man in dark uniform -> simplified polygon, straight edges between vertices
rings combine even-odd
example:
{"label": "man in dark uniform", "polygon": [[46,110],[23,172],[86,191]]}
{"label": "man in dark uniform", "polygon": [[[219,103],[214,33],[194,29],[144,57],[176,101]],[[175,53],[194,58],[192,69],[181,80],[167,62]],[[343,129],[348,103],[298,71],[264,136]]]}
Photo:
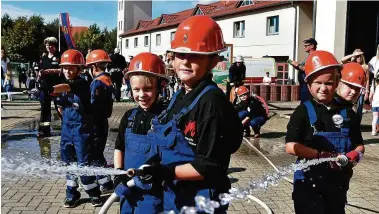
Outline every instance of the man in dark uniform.
{"label": "man in dark uniform", "polygon": [[238,88],[238,87],[243,85],[243,80],[245,79],[246,75],[246,67],[244,63],[243,64],[243,60],[242,56],[237,56],[235,62],[230,66],[229,71],[229,81],[227,85],[227,91],[226,95],[229,99],[231,91],[233,87]]}
{"label": "man in dark uniform", "polygon": [[46,71],[43,70],[50,69],[57,69],[57,71],[61,68],[59,67],[61,55],[58,51],[57,46],[58,42],[56,38],[52,37],[49,37],[44,40],[47,52],[42,55],[40,62],[40,69],[43,69],[39,73],[39,88],[42,88],[42,92],[40,94],[41,111],[39,128],[38,137],[47,137],[51,135],[50,131],[51,113],[51,101],[52,99],[48,92],[44,88],[52,87],[63,82],[63,78],[59,73],[52,70]]}
{"label": "man in dark uniform", "polygon": [[114,85],[114,92],[115,100],[119,102],[121,98],[121,89],[123,76],[123,72],[126,67],[126,62],[125,57],[119,54],[120,52],[119,48],[115,48],[114,53],[111,57],[110,55],[110,57],[112,61],[111,66],[111,78],[112,82]]}
{"label": "man in dark uniform", "polygon": [[298,79],[300,86],[300,97],[301,103],[305,102],[305,101],[309,100],[310,94],[306,84],[304,80],[306,75],[305,74],[305,64],[306,60],[311,53],[315,51],[316,51],[318,43],[317,42],[314,38],[310,38],[303,41],[304,45],[304,49],[308,54],[307,58],[305,58],[303,62],[299,64],[298,62],[290,60],[288,61],[294,68],[298,70]]}

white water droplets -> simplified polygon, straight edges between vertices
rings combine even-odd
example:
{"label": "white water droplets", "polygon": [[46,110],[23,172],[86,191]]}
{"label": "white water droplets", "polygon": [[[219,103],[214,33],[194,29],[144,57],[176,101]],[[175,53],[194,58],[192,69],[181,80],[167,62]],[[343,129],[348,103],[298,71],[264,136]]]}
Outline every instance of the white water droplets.
{"label": "white water droplets", "polygon": [[113,169],[113,168],[92,167],[86,166],[79,166],[75,163],[66,166],[63,162],[48,159],[27,157],[27,156],[16,155],[12,157],[1,157],[1,170],[3,176],[9,176],[20,175],[36,177],[43,178],[57,178],[64,177],[68,173],[79,175],[110,175],[125,174],[127,171]]}
{"label": "white water droplets", "polygon": [[213,201],[202,196],[195,196],[196,207],[188,207],[186,206],[181,209],[181,214],[193,214],[198,212],[213,213],[216,208],[215,204],[222,205],[226,205],[235,200],[248,200],[247,196],[260,189],[267,190],[269,186],[278,186],[281,180],[286,176],[293,174],[295,171],[300,170],[306,171],[310,169],[311,166],[317,165],[321,163],[333,161],[338,160],[335,158],[324,158],[305,161],[307,160],[302,160],[297,164],[292,164],[286,167],[281,168],[278,172],[271,173],[264,175],[262,179],[252,181],[248,182],[248,188],[236,187],[232,187],[229,191],[229,193],[223,193],[219,195],[220,202]]}

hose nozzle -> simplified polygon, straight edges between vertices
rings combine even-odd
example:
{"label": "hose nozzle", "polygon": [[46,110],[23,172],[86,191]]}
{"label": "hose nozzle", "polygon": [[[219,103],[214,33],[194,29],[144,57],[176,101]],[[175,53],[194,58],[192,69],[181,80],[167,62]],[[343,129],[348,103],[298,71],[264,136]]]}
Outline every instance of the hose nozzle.
{"label": "hose nozzle", "polygon": [[336,162],[338,162],[336,163],[342,167],[346,166],[347,165],[349,161],[347,157],[348,156],[343,155],[339,155],[335,158],[337,158]]}
{"label": "hose nozzle", "polygon": [[151,165],[142,165],[139,169],[131,168],[127,170],[126,171],[126,175],[130,177],[133,177],[138,176],[142,178],[147,179],[151,177],[151,175],[146,173],[143,169],[144,167],[148,167]]}

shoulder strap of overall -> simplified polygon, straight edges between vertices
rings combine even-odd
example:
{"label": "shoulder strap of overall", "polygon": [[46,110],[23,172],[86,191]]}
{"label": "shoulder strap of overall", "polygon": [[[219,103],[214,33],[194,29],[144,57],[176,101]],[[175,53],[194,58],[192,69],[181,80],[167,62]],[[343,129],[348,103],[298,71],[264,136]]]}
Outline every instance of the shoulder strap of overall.
{"label": "shoulder strap of overall", "polygon": [[137,112],[137,108],[135,108],[135,110],[134,108],[128,118],[127,124],[127,128],[132,128],[133,124],[135,120],[135,117]]}
{"label": "shoulder strap of overall", "polygon": [[203,95],[210,90],[217,89],[218,89],[218,87],[214,85],[207,85],[202,91],[188,107],[185,107],[180,111],[181,112],[174,117],[178,120],[181,117],[185,115],[194,108],[194,107],[198,102]]}
{"label": "shoulder strap of overall", "polygon": [[311,102],[309,100],[303,103],[306,107],[310,123],[311,127],[314,127],[314,125],[317,120],[317,116],[314,108]]}
{"label": "shoulder strap of overall", "polygon": [[167,110],[171,109],[176,100],[176,99],[178,95],[181,91],[182,90],[178,90],[173,96],[170,102],[168,108],[167,106]]}
{"label": "shoulder strap of overall", "polygon": [[174,94],[167,108],[161,112],[158,116],[155,117],[159,120],[160,120],[166,116],[167,116],[167,113],[172,107],[175,102],[178,95],[181,91],[182,90],[179,90],[175,93]]}
{"label": "shoulder strap of overall", "polygon": [[341,132],[346,135],[348,135],[350,129],[348,125],[349,124],[348,122],[349,118],[347,116],[347,112],[346,108],[342,110],[341,111],[340,113],[343,118],[344,124],[343,122],[343,127],[341,128]]}

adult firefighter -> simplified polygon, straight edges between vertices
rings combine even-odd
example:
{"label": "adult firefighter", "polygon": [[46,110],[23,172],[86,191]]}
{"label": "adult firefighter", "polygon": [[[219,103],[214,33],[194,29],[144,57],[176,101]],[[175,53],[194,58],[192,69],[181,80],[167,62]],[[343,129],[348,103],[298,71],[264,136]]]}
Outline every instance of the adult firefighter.
{"label": "adult firefighter", "polygon": [[[44,40],[44,44],[46,48],[46,52],[42,55],[39,68],[42,69],[39,73],[38,84],[40,88],[48,88],[63,82],[63,77],[60,73],[60,69],[59,65],[61,56],[57,49],[57,44],[58,42],[56,38],[52,37],[49,37]],[[38,130],[38,137],[47,137],[51,135],[50,131],[51,113],[51,104],[52,98],[46,90],[42,90],[40,94],[41,113],[40,118],[40,122]],[[55,105],[55,99],[54,102]]]}
{"label": "adult firefighter", "polygon": [[115,48],[114,50],[114,54],[110,57],[112,62],[110,65],[111,71],[111,79],[114,85],[115,90],[114,91],[115,100],[119,102],[121,98],[121,89],[123,77],[124,77],[123,72],[126,67],[126,62],[125,57],[120,54],[120,52],[119,48]]}

